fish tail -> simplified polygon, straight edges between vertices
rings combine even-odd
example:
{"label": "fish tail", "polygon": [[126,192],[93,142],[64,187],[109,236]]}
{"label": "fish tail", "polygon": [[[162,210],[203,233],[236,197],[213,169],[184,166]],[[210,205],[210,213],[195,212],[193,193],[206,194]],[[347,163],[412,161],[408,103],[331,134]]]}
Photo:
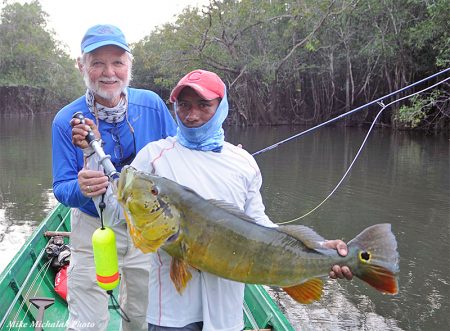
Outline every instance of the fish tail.
{"label": "fish tail", "polygon": [[390,224],[378,224],[367,228],[356,237],[348,243],[349,254],[356,252],[358,261],[356,267],[352,267],[352,273],[359,278],[381,292],[391,294],[398,294],[398,287],[397,274],[399,270],[398,264],[399,256],[397,250],[397,243],[394,234],[392,233]]}

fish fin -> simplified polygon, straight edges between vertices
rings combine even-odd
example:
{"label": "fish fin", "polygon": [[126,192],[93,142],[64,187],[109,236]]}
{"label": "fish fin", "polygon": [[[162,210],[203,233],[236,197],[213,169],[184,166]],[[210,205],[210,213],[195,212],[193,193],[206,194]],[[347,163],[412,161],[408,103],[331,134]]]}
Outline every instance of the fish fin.
{"label": "fish fin", "polygon": [[177,258],[172,258],[171,262],[170,271],[170,276],[173,283],[175,287],[179,294],[182,294],[187,284],[192,277],[192,276],[188,268],[188,264],[184,260]]}
{"label": "fish fin", "polygon": [[213,205],[219,208],[223,209],[237,217],[250,222],[255,223],[256,223],[256,220],[247,215],[234,204],[230,203],[227,202],[222,200],[208,199],[207,201]]}
{"label": "fish fin", "polygon": [[275,228],[278,231],[283,232],[291,236],[300,241],[307,247],[311,249],[324,250],[321,244],[326,240],[310,228],[302,225],[286,225]]}
{"label": "fish fin", "polygon": [[128,215],[126,211],[125,214],[124,212],[126,222],[128,226],[128,230],[133,242],[134,246],[140,249],[143,253],[148,253],[157,251],[156,250],[156,249],[153,245],[149,245],[145,242],[147,242],[140,232],[133,224],[130,220]]}
{"label": "fish fin", "polygon": [[290,287],[284,287],[283,290],[296,301],[303,304],[309,304],[320,299],[322,294],[323,288],[323,281],[318,278],[313,278],[301,284]]}
{"label": "fish fin", "polygon": [[352,273],[356,276],[381,292],[389,294],[398,294],[398,285],[397,274],[399,270],[398,264],[399,256],[397,250],[397,243],[394,235],[391,231],[391,224],[378,224],[365,229],[356,237],[348,243],[349,252],[356,252],[358,260],[358,264],[352,269]]}
{"label": "fish fin", "polygon": [[398,283],[396,275],[389,270],[379,266],[373,265],[365,269],[365,271],[359,274],[356,274],[357,277],[366,282],[373,287],[379,291],[383,293],[390,294],[398,294]]}

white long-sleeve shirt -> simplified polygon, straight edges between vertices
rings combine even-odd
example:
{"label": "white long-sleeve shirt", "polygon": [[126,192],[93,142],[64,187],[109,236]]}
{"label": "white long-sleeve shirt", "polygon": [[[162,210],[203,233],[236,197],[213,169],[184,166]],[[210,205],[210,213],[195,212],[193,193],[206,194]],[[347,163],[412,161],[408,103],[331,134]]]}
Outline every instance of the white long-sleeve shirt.
{"label": "white long-sleeve shirt", "polygon": [[[226,142],[220,153],[191,150],[179,144],[173,136],[149,144],[140,151],[131,165],[138,170],[155,174],[175,181],[194,190],[205,199],[221,200],[234,204],[261,225],[275,226],[265,214],[260,189],[262,182],[260,170],[252,156],[244,150]],[[170,278],[170,263],[172,258],[163,250],[159,250],[152,255],[149,288],[149,302],[147,316],[147,321],[152,324],[170,327],[181,327],[194,322],[203,321],[205,331],[219,330],[224,331],[235,331],[243,329],[243,308],[244,284],[228,280],[190,267],[192,277],[182,295],[177,292]],[[107,206],[106,215],[113,213],[118,217],[124,218],[109,194],[107,198]]]}

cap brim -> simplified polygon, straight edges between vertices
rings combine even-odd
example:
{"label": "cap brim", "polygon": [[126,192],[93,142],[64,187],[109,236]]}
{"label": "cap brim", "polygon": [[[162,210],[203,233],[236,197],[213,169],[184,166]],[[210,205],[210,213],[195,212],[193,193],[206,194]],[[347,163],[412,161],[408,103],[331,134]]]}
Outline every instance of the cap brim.
{"label": "cap brim", "polygon": [[174,90],[171,93],[170,98],[170,102],[173,102],[172,103],[176,102],[179,94],[185,87],[189,87],[191,88],[200,96],[205,100],[212,100],[220,97],[221,96],[216,93],[205,89],[201,86],[193,83],[186,83],[188,84],[184,84],[176,86]]}
{"label": "cap brim", "polygon": [[83,49],[83,53],[88,53],[96,49],[104,46],[111,45],[117,46],[121,48],[130,53],[131,53],[131,51],[128,46],[118,42],[107,40],[105,41],[103,41],[92,44],[87,46]]}

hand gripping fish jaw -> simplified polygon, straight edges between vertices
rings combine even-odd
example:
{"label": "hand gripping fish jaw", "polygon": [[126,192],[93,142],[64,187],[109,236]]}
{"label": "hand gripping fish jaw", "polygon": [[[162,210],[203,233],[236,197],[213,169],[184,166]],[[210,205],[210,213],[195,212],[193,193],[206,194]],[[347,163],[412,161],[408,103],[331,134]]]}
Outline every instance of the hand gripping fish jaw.
{"label": "hand gripping fish jaw", "polygon": [[[111,156],[106,154],[101,146],[99,139],[96,139],[94,133],[90,130],[87,136],[86,135],[86,140],[93,149],[98,156],[101,164],[103,167],[106,175],[111,179],[115,177],[119,176],[119,174],[110,160]],[[84,120],[85,118],[82,112],[75,112],[72,117],[80,120],[80,122],[84,124],[85,122]]]}

